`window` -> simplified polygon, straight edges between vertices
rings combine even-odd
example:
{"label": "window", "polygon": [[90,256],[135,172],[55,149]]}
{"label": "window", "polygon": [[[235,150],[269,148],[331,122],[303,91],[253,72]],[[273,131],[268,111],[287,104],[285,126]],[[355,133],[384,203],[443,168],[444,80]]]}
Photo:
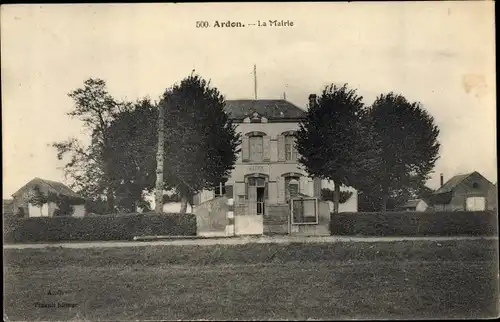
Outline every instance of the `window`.
{"label": "window", "polygon": [[253,161],[262,161],[263,159],[263,136],[251,136],[249,139],[250,160]]}
{"label": "window", "polygon": [[[293,195],[297,196],[299,192],[299,176],[287,176],[285,179],[285,188],[286,198],[287,200],[290,199],[290,196]],[[293,181],[292,180],[297,184],[295,185],[291,185],[289,184]],[[292,190],[296,187],[296,191]]]}
{"label": "window", "polygon": [[475,182],[474,182],[472,186],[474,189],[478,189],[479,188],[479,184]]}
{"label": "window", "polygon": [[221,182],[213,188],[216,199],[218,197],[220,197],[226,194],[226,188],[225,184]]}
{"label": "window", "polygon": [[296,161],[297,159],[296,140],[296,138],[292,135],[288,135],[286,136],[285,137],[285,157],[287,161]]}
{"label": "window", "polygon": [[248,184],[249,186],[264,187],[265,185],[265,178],[257,177],[250,177],[252,178],[248,178]]}
{"label": "window", "polygon": [[318,211],[317,200],[314,198],[305,198],[307,199],[295,200],[291,200],[292,222],[293,225],[306,224],[318,224]]}

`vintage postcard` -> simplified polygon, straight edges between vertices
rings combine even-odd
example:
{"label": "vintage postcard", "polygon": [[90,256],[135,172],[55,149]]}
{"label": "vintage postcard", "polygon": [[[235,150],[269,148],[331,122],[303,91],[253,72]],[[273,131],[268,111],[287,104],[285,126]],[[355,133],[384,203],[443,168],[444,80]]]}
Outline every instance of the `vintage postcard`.
{"label": "vintage postcard", "polygon": [[413,2],[80,4],[14,4],[1,6],[1,55],[3,190],[4,321],[106,321],[456,319],[498,318],[499,313],[498,212],[494,1],[417,1]]}

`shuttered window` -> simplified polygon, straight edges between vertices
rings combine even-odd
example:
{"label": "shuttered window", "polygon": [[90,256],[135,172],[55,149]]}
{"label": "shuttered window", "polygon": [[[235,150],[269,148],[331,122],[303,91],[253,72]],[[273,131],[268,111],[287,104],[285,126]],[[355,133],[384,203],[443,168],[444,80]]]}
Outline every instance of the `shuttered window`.
{"label": "shuttered window", "polygon": [[295,137],[291,135],[287,135],[286,137],[285,135],[285,157],[287,161],[296,161],[298,156],[296,146],[296,139]]}
{"label": "shuttered window", "polygon": [[251,136],[249,139],[250,161],[262,161],[263,159],[263,136]]}

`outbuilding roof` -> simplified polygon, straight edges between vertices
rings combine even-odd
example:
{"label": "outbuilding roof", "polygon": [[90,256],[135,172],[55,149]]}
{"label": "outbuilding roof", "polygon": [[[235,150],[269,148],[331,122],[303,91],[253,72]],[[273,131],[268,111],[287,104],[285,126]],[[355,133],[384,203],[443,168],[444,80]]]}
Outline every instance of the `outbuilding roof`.
{"label": "outbuilding roof", "polygon": [[454,176],[451,178],[436,191],[435,194],[438,194],[450,192],[454,190],[459,184],[475,172],[471,172],[473,173],[462,174]]}
{"label": "outbuilding roof", "polygon": [[60,182],[49,180],[43,179],[36,177],[30,181],[12,195],[14,197],[20,194],[24,191],[25,188],[32,185],[43,184],[47,186],[54,192],[60,195],[77,198],[82,198],[82,196],[81,196],[75,192],[70,188],[64,184]]}
{"label": "outbuilding roof", "polygon": [[403,208],[416,208],[419,202],[423,200],[421,199],[410,199],[412,200],[408,200],[403,206]]}

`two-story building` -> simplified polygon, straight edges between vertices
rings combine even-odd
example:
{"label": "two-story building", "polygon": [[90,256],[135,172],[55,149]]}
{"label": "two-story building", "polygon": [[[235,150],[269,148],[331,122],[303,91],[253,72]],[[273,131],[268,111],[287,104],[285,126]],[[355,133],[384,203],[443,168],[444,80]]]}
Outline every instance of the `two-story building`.
{"label": "two-story building", "polygon": [[[307,173],[297,161],[298,155],[293,134],[299,129],[299,124],[305,114],[304,110],[285,100],[230,100],[226,101],[226,110],[242,137],[241,151],[231,175],[223,182],[212,190],[203,191],[194,197],[195,206],[219,196],[224,195],[235,200],[235,215],[242,214],[272,216],[269,212],[273,205],[282,205],[287,203],[290,187],[298,188],[298,193],[303,196],[320,197],[321,189],[327,187],[333,189],[333,183],[309,177]],[[340,206],[340,211],[357,211],[357,192],[351,189],[353,193],[351,199]]]}

